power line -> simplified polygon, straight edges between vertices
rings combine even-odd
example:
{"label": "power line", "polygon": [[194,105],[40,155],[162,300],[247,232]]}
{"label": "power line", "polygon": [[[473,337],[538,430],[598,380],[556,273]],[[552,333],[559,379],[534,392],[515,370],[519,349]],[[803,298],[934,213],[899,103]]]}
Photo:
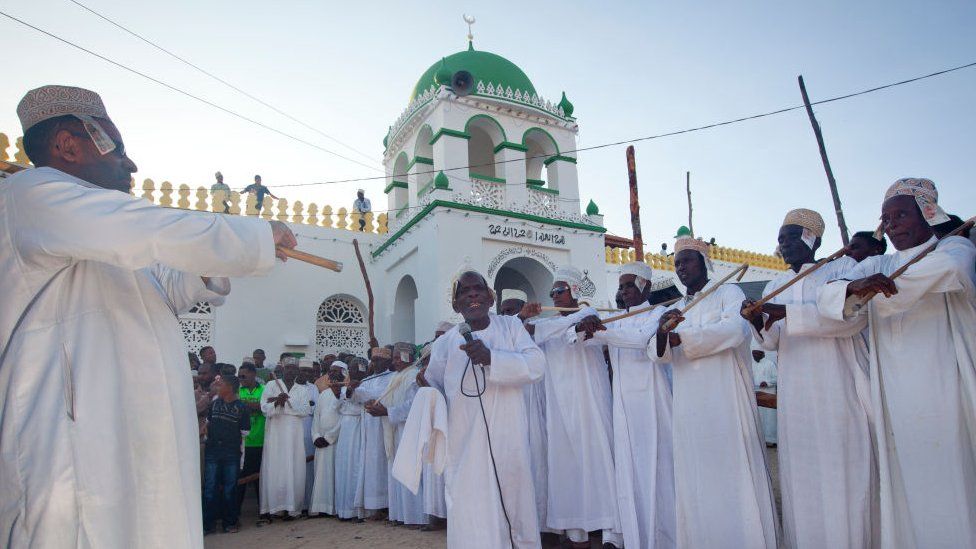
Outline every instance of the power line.
{"label": "power line", "polygon": [[206,70],[184,58],[135,32],[84,4],[76,0],[68,0],[76,5],[156,49],[185,64],[199,72],[272,110],[277,113],[315,132],[347,149],[375,162],[375,158],[352,147],[324,132],[298,119],[218,76]]}
{"label": "power line", "polygon": [[[183,95],[250,123],[311,147],[375,171],[376,168],[293,135],[236,112],[179,88],[100,54],[54,34],[4,12],[0,10],[0,14],[14,21],[109,63]],[[379,176],[380,180],[386,176]]]}
{"label": "power line", "polygon": [[[330,150],[257,121],[176,87],[35,26],[1,11],[1,15],[48,36],[167,88],[263,128],[293,140],[371,169],[374,168]],[[802,104],[752,115],[674,131],[568,150],[559,153],[577,153],[686,134],[768,117],[804,108]],[[911,78],[813,102],[812,105],[819,105],[847,99],[907,84],[976,66],[976,61]],[[388,177],[406,177],[406,173],[315,182],[275,185],[280,188],[300,187],[384,180]],[[524,160],[519,158],[416,172],[415,175],[431,174],[491,166]],[[524,159],[546,158],[550,155],[535,155]]]}

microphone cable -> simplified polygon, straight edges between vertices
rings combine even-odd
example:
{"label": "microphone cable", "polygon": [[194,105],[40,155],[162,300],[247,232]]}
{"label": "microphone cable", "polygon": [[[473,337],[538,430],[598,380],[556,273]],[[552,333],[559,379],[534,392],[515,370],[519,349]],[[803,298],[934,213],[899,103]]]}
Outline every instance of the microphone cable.
{"label": "microphone cable", "polygon": [[[483,387],[479,382],[477,372],[473,366],[469,356],[461,380],[460,389],[463,396],[471,398],[477,398],[479,403],[483,420],[485,426],[490,458],[502,509],[508,528],[508,533],[512,549],[516,547],[512,531],[512,524],[505,503],[493,450],[487,418],[483,402],[482,396],[486,390],[487,386],[486,376],[484,366],[480,366],[484,385]],[[464,381],[470,368],[475,382],[475,393],[471,394],[465,392],[464,385]]]}

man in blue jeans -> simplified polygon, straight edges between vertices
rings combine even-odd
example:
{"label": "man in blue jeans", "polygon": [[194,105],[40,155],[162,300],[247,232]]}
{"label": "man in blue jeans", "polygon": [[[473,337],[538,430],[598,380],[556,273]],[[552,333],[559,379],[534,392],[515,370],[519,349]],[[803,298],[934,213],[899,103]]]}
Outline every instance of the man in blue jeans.
{"label": "man in blue jeans", "polygon": [[[236,533],[239,529],[236,487],[241,455],[242,431],[250,431],[250,412],[238,397],[240,381],[236,376],[219,376],[214,382],[218,398],[212,401],[207,416],[207,435],[204,456],[203,519],[204,536],[214,532],[216,515],[220,512],[224,532]],[[218,483],[223,490],[218,501]]]}

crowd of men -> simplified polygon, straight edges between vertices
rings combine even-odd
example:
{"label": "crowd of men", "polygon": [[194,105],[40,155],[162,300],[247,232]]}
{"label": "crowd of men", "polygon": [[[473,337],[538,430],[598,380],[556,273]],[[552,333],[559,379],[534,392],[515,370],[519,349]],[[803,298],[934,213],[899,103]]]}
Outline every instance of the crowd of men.
{"label": "crowd of men", "polygon": [[[0,184],[0,272],[7,286],[0,317],[0,537],[13,547],[202,547],[202,530],[235,529],[242,487],[256,486],[263,520],[325,514],[355,521],[372,516],[414,526],[445,516],[450,548],[540,547],[540,535],[561,535],[567,544],[583,547],[595,531],[609,547],[976,547],[976,250],[962,221],[943,212],[932,180],[908,178],[894,182],[880,200],[881,230],[896,250],[887,254],[881,234],[858,233],[842,258],[816,262],[825,226],[821,215],[806,209],[788,211],[774,239],[789,269],[768,283],[765,303],[748,300],[738,286],[713,279],[708,243],[685,234],[674,242],[674,266],[681,287],[656,287],[650,266],[638,262],[622,266],[617,297],[630,316],[612,319],[580,301],[581,272],[570,265],[557,270],[549,296],[558,310],[552,317],[518,292],[504,291],[499,301],[481,273],[462,271],[452,284],[452,306],[465,322],[441,328],[419,354],[411,342],[372,348],[368,358],[321,356],[320,364],[286,355],[272,368],[261,351],[237,367],[220,365],[213,349],[201,349],[194,403],[177,315],[203,300],[218,304],[230,293],[229,277],[262,276],[297,242],[284,223],[158,207],[128,193],[135,165],[98,94],[81,88],[47,86],[29,91],[18,107],[26,152],[34,164]],[[776,406],[782,515],[774,504],[756,399]],[[751,346],[778,353],[777,393],[753,393]]]}

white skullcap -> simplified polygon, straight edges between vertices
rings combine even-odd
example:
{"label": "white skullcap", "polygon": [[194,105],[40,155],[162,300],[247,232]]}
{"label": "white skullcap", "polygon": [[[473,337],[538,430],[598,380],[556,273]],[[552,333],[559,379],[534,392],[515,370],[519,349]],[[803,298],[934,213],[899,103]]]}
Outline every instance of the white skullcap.
{"label": "white skullcap", "polygon": [[567,283],[570,289],[571,296],[576,299],[579,295],[579,291],[583,276],[582,272],[573,266],[565,265],[558,268],[554,275],[554,282],[561,281]]}
{"label": "white skullcap", "polygon": [[314,369],[314,362],[311,358],[304,358],[299,359],[298,365],[300,369]]}
{"label": "white skullcap", "polygon": [[17,106],[17,113],[24,132],[40,122],[53,118],[67,115],[95,117],[109,119],[106,109],[99,95],[92,91],[81,88],[58,85],[48,85],[28,91]]}
{"label": "white skullcap", "polygon": [[620,275],[633,275],[637,278],[635,282],[641,292],[648,282],[652,279],[653,271],[650,266],[643,262],[636,261],[622,265],[620,271]]}
{"label": "white skullcap", "polygon": [[449,331],[454,327],[454,323],[447,321],[441,321],[437,326],[435,330],[437,332],[445,332]]}
{"label": "white skullcap", "polygon": [[515,289],[503,289],[501,295],[501,302],[512,299],[527,302],[528,298],[525,292]]}
{"label": "white skullcap", "polygon": [[297,365],[298,363],[298,359],[292,356],[287,356],[289,357],[285,357],[282,361],[282,365]]}
{"label": "white skullcap", "polygon": [[344,371],[348,371],[349,367],[348,366],[345,362],[337,360],[334,360],[330,366],[338,367],[342,369]]}
{"label": "white skullcap", "polygon": [[885,195],[884,200],[900,195],[908,195],[913,196],[927,223],[931,226],[940,224],[949,221],[949,217],[938,204],[938,192],[933,181],[923,178],[904,178],[898,180],[890,186]]}

